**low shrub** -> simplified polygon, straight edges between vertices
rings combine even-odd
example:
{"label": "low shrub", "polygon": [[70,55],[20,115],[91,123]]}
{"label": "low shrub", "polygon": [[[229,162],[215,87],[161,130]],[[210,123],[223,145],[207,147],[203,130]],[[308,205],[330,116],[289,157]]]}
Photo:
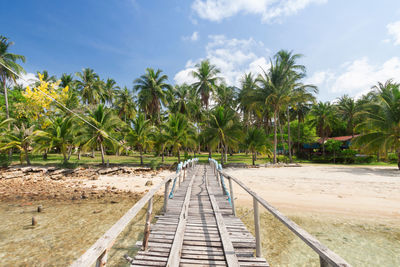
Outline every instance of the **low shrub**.
{"label": "low shrub", "polygon": [[154,170],[158,170],[160,166],[160,162],[157,160],[154,159],[150,161],[150,165],[149,163],[151,169]]}

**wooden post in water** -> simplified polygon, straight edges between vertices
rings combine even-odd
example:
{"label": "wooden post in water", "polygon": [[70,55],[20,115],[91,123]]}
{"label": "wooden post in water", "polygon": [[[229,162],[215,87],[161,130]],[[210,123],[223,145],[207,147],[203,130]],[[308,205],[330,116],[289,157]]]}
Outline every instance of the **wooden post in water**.
{"label": "wooden post in water", "polygon": [[171,180],[169,180],[165,185],[164,197],[164,201],[163,212],[165,213],[167,209],[168,196],[168,192],[169,186],[171,182]]}
{"label": "wooden post in water", "polygon": [[329,262],[327,262],[320,256],[319,255],[320,263],[320,267],[329,267],[331,266],[327,263]]}
{"label": "wooden post in water", "polygon": [[230,190],[231,205],[232,209],[232,213],[235,217],[236,215],[234,200],[234,196],[233,189],[232,181],[230,177],[228,177]]}
{"label": "wooden post in water", "polygon": [[261,243],[260,228],[260,224],[259,219],[260,221],[258,202],[257,200],[254,196],[253,198],[253,202],[254,220],[255,229],[256,247],[256,257],[261,257]]}
{"label": "wooden post in water", "polygon": [[147,250],[148,244],[149,234],[150,236],[151,219],[153,204],[153,196],[148,202],[147,212],[146,216],[146,220],[145,225],[143,242],[142,247],[143,250]]}
{"label": "wooden post in water", "polygon": [[107,250],[105,250],[98,258],[96,261],[96,265],[94,266],[99,267],[105,267],[107,262]]}

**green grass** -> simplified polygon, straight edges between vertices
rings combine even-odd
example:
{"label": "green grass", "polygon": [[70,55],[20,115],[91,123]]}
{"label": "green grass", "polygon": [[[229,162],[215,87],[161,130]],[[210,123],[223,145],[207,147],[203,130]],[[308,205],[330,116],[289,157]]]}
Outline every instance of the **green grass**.
{"label": "green grass", "polygon": [[[63,160],[62,154],[48,154],[47,160],[43,159],[42,155],[36,154],[30,155],[31,163],[32,165],[41,166],[61,166],[69,168],[75,168],[79,166],[95,166],[101,164],[101,156],[100,152],[96,152],[95,157],[93,158],[85,156],[81,156],[81,160],[77,160],[77,155],[72,155],[68,164],[64,165],[62,164]],[[117,165],[136,166],[140,165],[140,158],[139,153],[134,153],[128,156],[105,155],[105,161],[109,160],[110,165]],[[231,156],[228,154],[228,163],[244,163],[251,165],[252,163],[251,154],[246,155],[245,153],[236,153]],[[347,164],[339,163],[335,165],[359,166],[398,166],[394,163],[378,162],[371,162],[373,163],[353,164]],[[154,156],[154,153],[144,154],[144,164],[149,167],[150,162],[154,160],[161,164],[161,157]],[[171,165],[178,162],[177,156],[164,157],[164,164]],[[208,163],[208,153],[195,154],[199,159],[200,163]],[[264,156],[258,156],[257,164],[262,164],[269,163],[271,160]],[[19,154],[13,154],[13,158],[12,165],[20,164],[20,160]],[[221,157],[219,153],[212,153],[213,158],[219,161]],[[308,160],[300,160],[299,162],[303,164],[316,164]],[[285,162],[283,155],[278,157],[280,162]],[[319,163],[317,164],[333,165],[332,163]],[[181,161],[185,160],[182,152]],[[193,154],[189,154],[189,157],[193,157]]]}

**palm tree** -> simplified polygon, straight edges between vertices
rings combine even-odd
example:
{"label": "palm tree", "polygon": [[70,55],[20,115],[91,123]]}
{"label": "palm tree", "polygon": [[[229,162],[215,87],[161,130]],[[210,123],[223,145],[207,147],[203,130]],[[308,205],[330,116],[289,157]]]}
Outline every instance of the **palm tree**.
{"label": "palm tree", "polygon": [[361,135],[354,140],[354,145],[358,146],[367,151],[382,151],[392,149],[398,154],[398,167],[400,171],[400,84],[394,83],[390,80],[383,84],[379,83],[378,85],[373,87],[377,98],[377,102],[371,102],[366,108],[365,114],[367,119],[356,126],[356,130],[361,131]]}
{"label": "palm tree", "polygon": [[136,117],[132,122],[133,127],[130,128],[128,133],[126,137],[128,144],[129,144],[133,147],[137,147],[139,149],[140,157],[140,164],[143,165],[143,151],[150,146],[152,142],[151,139],[151,132],[152,128],[150,124],[150,120],[146,120],[144,114],[142,113],[138,113]]}
{"label": "palm tree", "polygon": [[265,134],[263,130],[255,127],[250,127],[246,133],[243,144],[244,147],[252,152],[252,162],[253,166],[255,165],[256,155],[257,152],[265,153],[266,152],[270,152],[267,148],[267,139]]}
{"label": "palm tree", "polygon": [[351,134],[353,138],[354,136],[354,129],[356,122],[356,116],[359,111],[360,113],[360,107],[354,99],[345,94],[346,95],[344,95],[338,99],[337,104],[336,103],[338,112],[341,116],[342,120],[346,121],[347,125],[347,133]]}
{"label": "palm tree", "polygon": [[[113,147],[117,145],[116,141],[112,138],[112,134],[121,126],[121,120],[115,115],[111,109],[105,108],[103,104],[100,104],[92,110],[88,109],[88,115],[86,118],[93,126],[88,124],[84,124],[83,130],[78,134],[76,134],[80,137],[75,140],[79,143],[84,143],[84,147],[94,148],[98,145],[100,147],[102,159],[102,164],[105,165],[104,155],[105,157],[105,147]],[[92,127],[95,126],[96,128]]]}
{"label": "palm tree", "polygon": [[72,152],[74,146],[73,142],[74,138],[74,123],[71,117],[66,116],[64,117],[56,117],[54,120],[48,119],[45,124],[50,125],[44,130],[38,130],[34,132],[35,137],[34,139],[39,146],[34,150],[43,150],[47,151],[55,148],[59,150],[63,155],[64,163],[67,163]]}
{"label": "palm tree", "polygon": [[146,115],[150,116],[159,124],[161,123],[160,112],[161,106],[167,104],[166,99],[166,91],[170,89],[171,85],[167,84],[168,76],[162,73],[162,72],[159,68],[156,72],[151,68],[147,68],[146,73],[139,78],[134,81],[134,89],[138,94],[138,101],[140,108],[144,111]]}
{"label": "palm tree", "polygon": [[80,79],[76,81],[76,83],[77,87],[80,92],[82,100],[85,104],[96,104],[100,101],[102,94],[102,82],[99,78],[99,76],[93,71],[95,70],[88,68],[84,68],[81,73],[77,72],[75,75]]}
{"label": "palm tree", "polygon": [[223,80],[217,76],[221,71],[214,65],[210,64],[209,60],[204,60],[196,65],[196,70],[191,73],[193,77],[197,80],[197,81],[191,85],[197,90],[197,94],[201,95],[202,104],[208,109],[210,94],[214,92],[214,89],[218,81]]}
{"label": "palm tree", "polygon": [[6,117],[8,120],[9,116],[9,106],[7,92],[7,83],[8,81],[16,83],[16,76],[13,72],[18,74],[26,72],[23,67],[18,64],[17,61],[25,62],[25,57],[21,55],[10,53],[9,50],[10,46],[15,43],[9,41],[5,36],[0,35],[0,79],[4,92],[5,101]]}
{"label": "palm tree", "polygon": [[245,73],[243,77],[240,82],[241,84],[241,88],[239,92],[237,97],[237,101],[239,105],[239,109],[242,111],[243,115],[243,120],[245,124],[246,128],[249,125],[250,121],[250,115],[253,110],[254,112],[254,108],[256,108],[252,105],[254,102],[254,94],[257,87],[256,79],[253,74],[250,72],[249,73]]}
{"label": "palm tree", "polygon": [[[23,159],[23,153],[25,154],[25,158],[28,165],[30,165],[29,150],[30,146],[31,146],[34,129],[34,125],[28,127],[22,122],[20,126],[14,125],[12,129],[7,131],[0,136],[0,144],[1,142],[0,150],[6,151],[10,149],[18,149],[20,152],[20,161],[22,165]],[[14,121],[13,119],[8,119],[4,122],[9,123]]]}
{"label": "palm tree", "polygon": [[273,113],[274,127],[274,136],[273,163],[276,164],[277,142],[277,138],[278,116],[281,108],[286,106],[289,103],[292,86],[289,86],[289,81],[287,77],[290,73],[290,69],[287,68],[285,64],[282,63],[280,59],[276,57],[274,62],[271,61],[271,66],[268,72],[264,71],[257,79],[259,87],[255,93],[255,100],[253,104],[254,105],[266,106],[270,105],[272,109]]}
{"label": "palm tree", "polygon": [[104,83],[103,84],[103,90],[101,98],[102,98],[103,103],[111,105],[113,104],[113,100],[119,88],[117,85],[116,81],[114,79],[108,78],[106,82]]}
{"label": "palm tree", "polygon": [[337,118],[336,118],[334,110],[334,106],[328,102],[322,103],[324,102],[320,102],[316,105],[314,105],[310,112],[313,117],[309,122],[311,125],[316,127],[316,131],[318,135],[322,138],[323,155],[325,155],[325,141],[327,137],[331,134],[332,130],[337,122]]}
{"label": "palm tree", "polygon": [[[57,80],[56,76],[52,75],[53,76],[50,76],[47,70],[44,70],[41,72],[38,71],[36,75],[36,78],[39,79],[39,75],[43,76],[42,77],[41,80],[44,82],[48,82],[55,83]],[[35,84],[36,87],[40,85],[41,83],[41,81],[37,81]]]}
{"label": "palm tree", "polygon": [[237,88],[233,86],[226,86],[228,85],[222,83],[216,87],[215,102],[216,100],[217,105],[223,106],[226,108],[230,108],[234,110],[236,109],[236,100],[238,95]]}
{"label": "palm tree", "polygon": [[221,164],[224,164],[224,154],[227,155],[228,147],[234,147],[238,145],[241,139],[242,135],[241,127],[238,122],[239,122],[235,112],[230,109],[226,109],[221,106],[217,106],[210,115],[208,126],[205,131],[205,135],[207,140],[209,144],[215,147],[219,145],[221,146]]}
{"label": "palm tree", "polygon": [[176,113],[178,112],[182,114],[187,114],[188,112],[188,104],[190,93],[191,87],[186,84],[182,84],[184,85],[176,85],[176,86],[172,88],[172,94],[174,103],[170,104],[172,113]]}
{"label": "palm tree", "polygon": [[134,100],[134,98],[131,91],[125,86],[122,90],[117,90],[116,93],[116,97],[114,102],[114,106],[116,107],[118,114],[118,115],[125,123],[130,120],[131,120],[135,117],[136,113],[136,106]]}
{"label": "palm tree", "polygon": [[60,79],[61,81],[60,86],[64,88],[68,86],[70,88],[74,88],[75,82],[72,74],[69,74],[63,73]]}
{"label": "palm tree", "polygon": [[187,119],[183,114],[178,113],[176,114],[171,114],[166,124],[162,125],[163,127],[165,137],[166,141],[166,145],[170,145],[173,151],[177,152],[178,162],[180,162],[180,151],[182,147],[187,146],[195,141],[191,138],[194,134],[192,129]]}

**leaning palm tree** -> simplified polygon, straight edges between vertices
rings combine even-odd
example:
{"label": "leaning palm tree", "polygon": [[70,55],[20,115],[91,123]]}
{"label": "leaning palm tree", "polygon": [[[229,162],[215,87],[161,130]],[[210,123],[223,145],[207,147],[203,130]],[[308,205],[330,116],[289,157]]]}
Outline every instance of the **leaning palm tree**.
{"label": "leaning palm tree", "polygon": [[120,119],[114,113],[111,109],[107,109],[101,104],[100,104],[92,110],[88,109],[88,115],[86,118],[91,125],[85,123],[83,129],[77,134],[78,138],[76,138],[76,143],[84,143],[83,147],[91,148],[93,149],[99,146],[101,151],[102,160],[102,164],[105,165],[105,151],[106,147],[114,147],[119,145],[113,137],[112,139],[112,134],[120,127],[122,123]]}
{"label": "leaning palm tree", "polygon": [[[35,125],[29,127],[22,122],[20,126],[14,125],[12,129],[7,131],[0,136],[0,151],[6,151],[10,149],[16,149],[20,151],[20,159],[21,165],[23,162],[23,154],[25,154],[25,158],[28,165],[30,165],[29,150],[32,143],[32,139]],[[14,120],[12,119],[8,119],[4,122],[10,123]]]}
{"label": "leaning palm tree", "polygon": [[324,102],[319,102],[318,104],[314,105],[310,112],[312,119],[309,120],[310,125],[316,127],[316,132],[322,138],[322,143],[323,155],[325,155],[325,142],[326,138],[330,135],[334,127],[337,123],[337,118],[335,114],[334,106],[328,102],[322,103]]}
{"label": "leaning palm tree", "polygon": [[48,118],[45,124],[49,126],[44,130],[38,130],[34,132],[35,137],[33,138],[38,145],[35,149],[35,151],[46,151],[50,150],[54,148],[58,149],[63,155],[64,160],[64,164],[68,162],[74,146],[74,130],[77,130],[71,117],[64,116],[66,117],[57,117],[52,120]]}
{"label": "leaning palm tree", "polygon": [[84,104],[95,104],[99,103],[100,100],[102,95],[102,82],[99,78],[99,76],[95,73],[93,69],[88,68],[84,68],[81,72],[77,72],[75,75],[79,78],[76,82],[77,87],[80,92],[81,97]]}
{"label": "leaning palm tree", "polygon": [[7,92],[7,82],[16,82],[17,77],[14,72],[18,74],[25,73],[23,67],[18,64],[17,61],[25,62],[25,57],[21,55],[10,53],[9,50],[10,46],[14,44],[5,37],[0,35],[0,81],[4,91],[5,102],[6,116],[7,120],[9,117],[9,106]]}
{"label": "leaning palm tree", "polygon": [[116,94],[114,105],[117,111],[118,115],[125,123],[130,120],[134,118],[136,114],[136,106],[134,100],[134,96],[133,96],[131,91],[125,86],[122,90],[117,90],[115,94]]}
{"label": "leaning palm tree", "polygon": [[228,147],[233,148],[237,146],[241,140],[242,134],[241,126],[238,122],[239,120],[235,112],[229,108],[227,109],[221,106],[217,106],[210,115],[209,122],[207,127],[205,131],[205,135],[206,139],[211,146],[215,147],[220,145],[221,149],[221,164],[224,164],[224,154],[226,158]]}
{"label": "leaning palm tree", "polygon": [[139,106],[146,115],[151,117],[153,121],[159,124],[161,123],[160,112],[162,105],[167,105],[166,97],[166,93],[170,88],[172,86],[165,82],[168,80],[168,76],[162,73],[162,72],[159,68],[156,72],[151,68],[147,68],[146,73],[139,78],[134,81],[134,89],[138,94],[138,102]]}
{"label": "leaning palm tree", "polygon": [[252,162],[253,166],[255,165],[256,155],[257,152],[264,153],[271,153],[267,146],[267,138],[263,130],[255,127],[252,127],[247,130],[242,146],[246,149],[251,151],[252,155]]}
{"label": "leaning palm tree", "polygon": [[192,75],[197,81],[191,85],[197,90],[197,94],[201,96],[202,103],[208,110],[210,94],[213,93],[218,81],[223,79],[217,76],[221,71],[214,65],[209,62],[209,60],[204,60],[196,65],[196,70],[192,71]]}
{"label": "leaning palm tree", "polygon": [[150,120],[145,119],[145,115],[142,113],[138,113],[135,119],[131,121],[131,125],[133,125],[134,126],[129,129],[128,135],[127,133],[126,139],[129,145],[138,149],[140,154],[140,164],[143,165],[143,151],[151,146],[152,142],[151,138],[152,136],[152,132],[151,134],[152,128],[150,122]]}
{"label": "leaning palm tree", "polygon": [[360,123],[356,126],[356,130],[361,132],[360,136],[355,138],[354,143],[357,146],[368,152],[384,151],[392,148],[398,154],[398,167],[400,171],[400,85],[390,80],[384,84],[379,83],[378,85],[373,87],[375,91],[377,101],[365,106],[366,110],[364,112],[366,120]]}

